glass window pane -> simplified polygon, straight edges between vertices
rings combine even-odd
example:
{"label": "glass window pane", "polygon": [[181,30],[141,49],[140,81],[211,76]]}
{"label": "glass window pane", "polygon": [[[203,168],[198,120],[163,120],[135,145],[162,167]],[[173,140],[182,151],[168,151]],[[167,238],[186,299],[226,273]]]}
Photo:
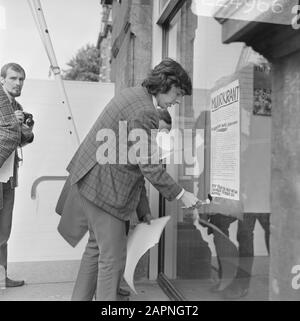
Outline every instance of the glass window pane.
{"label": "glass window pane", "polygon": [[[168,34],[168,55],[181,63],[193,78],[193,95],[185,98],[181,106],[172,108],[174,136],[179,142],[181,149],[167,167],[168,171],[174,176],[185,189],[194,193],[203,201],[208,200],[208,194],[212,195],[212,202],[208,205],[203,205],[196,211],[182,209],[180,204],[166,204],[166,214],[177,213],[177,221],[174,225],[175,236],[166,236],[166,247],[172,250],[177,262],[175,269],[166,257],[166,271],[187,299],[196,300],[210,299],[215,300],[245,295],[246,300],[264,300],[268,299],[269,229],[270,158],[271,120],[271,83],[270,78],[271,66],[267,60],[242,43],[222,44],[222,25],[215,19],[208,16],[196,16],[188,5],[185,5],[171,24]],[[209,227],[202,221],[195,220],[196,215],[199,219],[207,220],[213,225]]]}

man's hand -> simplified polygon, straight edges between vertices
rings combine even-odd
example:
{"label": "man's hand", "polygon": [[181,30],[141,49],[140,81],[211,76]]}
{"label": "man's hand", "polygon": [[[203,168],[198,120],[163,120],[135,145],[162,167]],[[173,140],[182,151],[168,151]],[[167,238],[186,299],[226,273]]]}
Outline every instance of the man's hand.
{"label": "man's hand", "polygon": [[24,119],[24,115],[22,111],[20,110],[18,110],[14,112],[16,117],[19,122],[19,123],[23,123]]}
{"label": "man's hand", "polygon": [[26,137],[31,135],[33,131],[33,127],[30,127],[25,124],[22,124],[22,135],[23,133]]}
{"label": "man's hand", "polygon": [[149,213],[148,212],[145,216],[144,215],[140,221],[141,222],[147,223],[149,225],[151,224],[151,220],[153,219],[152,215]]}
{"label": "man's hand", "polygon": [[200,201],[194,194],[187,191],[184,191],[184,193],[182,197],[180,199],[184,204],[186,208],[195,208],[196,206]]}

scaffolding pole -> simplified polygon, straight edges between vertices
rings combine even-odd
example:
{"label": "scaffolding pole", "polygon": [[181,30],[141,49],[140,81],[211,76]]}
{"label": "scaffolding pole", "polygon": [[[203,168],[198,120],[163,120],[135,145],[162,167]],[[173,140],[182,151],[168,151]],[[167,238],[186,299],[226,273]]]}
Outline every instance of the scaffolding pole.
{"label": "scaffolding pole", "polygon": [[56,56],[54,50],[51,40],[49,32],[43,12],[40,0],[28,0],[29,5],[37,28],[44,46],[50,63],[50,67],[59,85],[60,90],[62,97],[61,103],[63,105],[66,116],[68,131],[72,139],[78,146],[80,142],[79,137],[74,120],[72,112],[62,77],[60,68],[57,62]]}

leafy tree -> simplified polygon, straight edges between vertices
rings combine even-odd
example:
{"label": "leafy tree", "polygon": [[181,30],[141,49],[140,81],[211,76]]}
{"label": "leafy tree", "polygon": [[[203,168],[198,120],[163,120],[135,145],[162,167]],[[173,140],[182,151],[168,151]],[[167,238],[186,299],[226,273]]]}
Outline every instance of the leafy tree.
{"label": "leafy tree", "polygon": [[68,80],[88,81],[97,82],[99,81],[100,65],[101,58],[100,57],[100,50],[93,45],[88,44],[77,51],[76,56],[71,59],[67,64],[70,68],[66,70],[63,70],[63,79]]}

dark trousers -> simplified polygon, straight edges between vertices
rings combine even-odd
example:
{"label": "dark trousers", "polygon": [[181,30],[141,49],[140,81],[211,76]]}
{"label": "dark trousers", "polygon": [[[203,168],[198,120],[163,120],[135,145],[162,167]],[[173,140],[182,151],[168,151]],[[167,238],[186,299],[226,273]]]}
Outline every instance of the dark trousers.
{"label": "dark trousers", "polygon": [[[259,221],[265,232],[265,240],[268,253],[269,251],[270,223],[269,225],[270,213],[244,213],[244,219],[238,221],[237,236],[237,240],[239,244],[238,253],[239,251],[239,262],[236,275],[236,279],[239,279],[245,287],[249,286],[254,257],[254,228],[257,219]],[[219,214],[217,214],[210,217],[210,222],[218,227],[228,237],[230,224],[236,220],[235,218]],[[214,233],[214,239],[219,267],[219,277],[222,278],[222,268],[221,263],[218,257],[221,256],[226,256],[227,249],[219,233]]]}
{"label": "dark trousers", "polygon": [[241,279],[246,278],[245,283],[249,285],[253,263],[254,257],[254,231],[256,220],[258,220],[264,230],[265,234],[265,242],[268,253],[269,253],[270,226],[270,213],[258,213],[260,214],[252,213],[245,213],[243,221],[238,222],[237,236],[237,240],[239,244],[239,266],[236,277]]}
{"label": "dark trousers", "polygon": [[7,247],[8,247],[7,243],[10,236],[12,224],[12,216],[14,204],[15,189],[11,187],[11,183],[9,182],[7,183],[3,183],[3,207],[0,211],[0,265],[4,267],[7,271]]}

